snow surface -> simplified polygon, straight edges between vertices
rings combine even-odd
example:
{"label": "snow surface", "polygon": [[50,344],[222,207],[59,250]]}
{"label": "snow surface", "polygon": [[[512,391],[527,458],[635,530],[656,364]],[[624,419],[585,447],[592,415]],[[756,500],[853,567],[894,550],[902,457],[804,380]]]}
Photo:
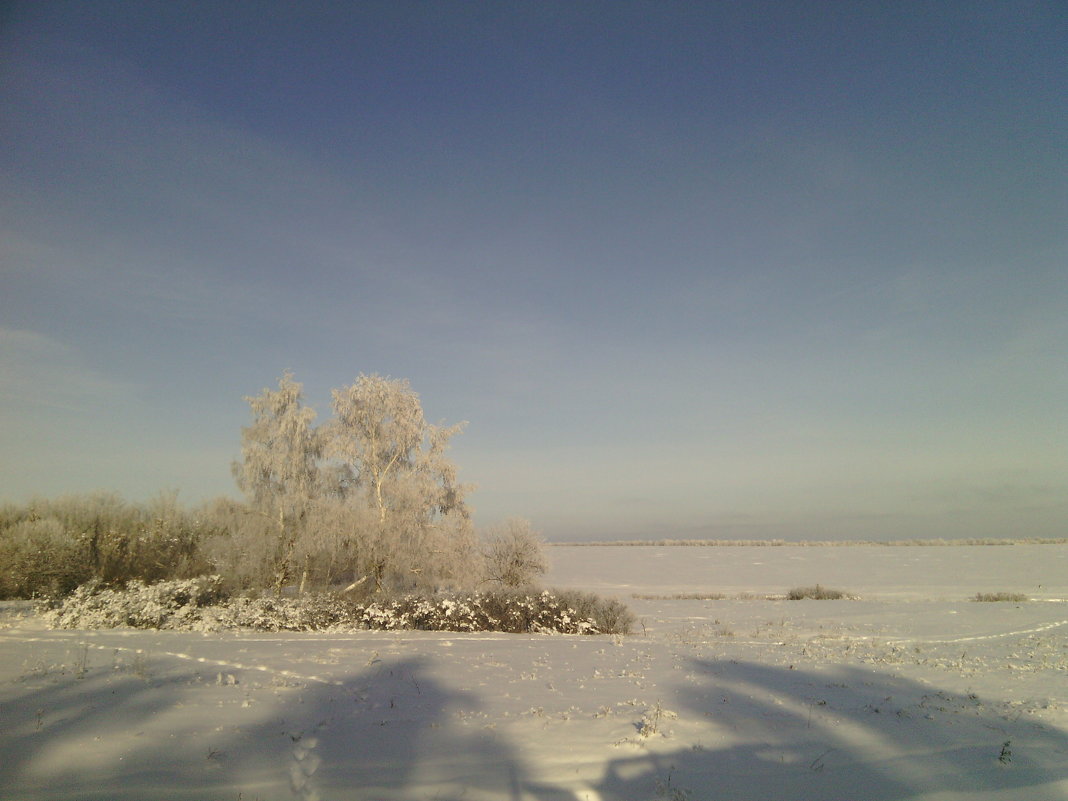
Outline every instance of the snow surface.
{"label": "snow surface", "polygon": [[[1068,800],[1068,545],[995,547],[553,547],[550,582],[624,597],[641,621],[632,637],[370,632],[347,635],[46,630],[40,619],[8,603],[0,628],[0,797],[7,799],[182,799],[242,801],[296,799],[577,799],[624,801],[643,799],[984,800]],[[855,601],[638,600],[630,594],[729,593],[763,596],[816,582],[859,595]],[[975,592],[1021,592],[1033,599],[1022,603],[971,603]]]}

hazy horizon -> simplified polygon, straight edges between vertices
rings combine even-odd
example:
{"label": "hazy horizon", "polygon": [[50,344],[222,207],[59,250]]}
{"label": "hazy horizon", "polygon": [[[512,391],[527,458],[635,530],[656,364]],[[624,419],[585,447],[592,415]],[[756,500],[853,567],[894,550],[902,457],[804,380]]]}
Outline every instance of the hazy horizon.
{"label": "hazy horizon", "polygon": [[880,539],[1068,536],[1068,16],[1059,2],[825,6],[808,3],[197,3],[97,2],[5,3],[0,20],[0,502],[109,489],[135,501],[175,488],[185,502],[238,493],[230,472],[253,396],[291,368],[322,423],[330,417],[329,392],[365,372],[409,379],[431,422],[469,422],[450,449],[480,526],[524,516],[551,539]]}

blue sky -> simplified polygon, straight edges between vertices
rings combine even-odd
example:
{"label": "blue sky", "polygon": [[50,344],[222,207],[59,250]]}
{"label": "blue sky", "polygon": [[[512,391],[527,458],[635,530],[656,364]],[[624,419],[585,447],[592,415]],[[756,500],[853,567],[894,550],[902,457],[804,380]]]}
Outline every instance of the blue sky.
{"label": "blue sky", "polygon": [[553,539],[648,537],[855,538],[1068,535],[1068,14],[1062,3],[437,3],[7,2],[0,14],[0,490],[4,500],[108,488],[136,500],[173,488],[188,502],[237,491],[229,474],[252,395],[292,368],[321,420],[329,418],[329,392],[366,372],[410,379],[431,421],[470,421],[452,448],[481,525],[521,515]]}

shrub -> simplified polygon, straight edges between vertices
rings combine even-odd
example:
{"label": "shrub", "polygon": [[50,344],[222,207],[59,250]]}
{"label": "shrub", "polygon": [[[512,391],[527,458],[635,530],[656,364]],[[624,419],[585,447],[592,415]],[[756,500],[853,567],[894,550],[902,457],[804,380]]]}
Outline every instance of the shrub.
{"label": "shrub", "polygon": [[487,581],[496,582],[505,587],[519,587],[532,584],[545,573],[548,567],[544,553],[542,540],[525,519],[509,519],[501,528],[488,531],[482,550],[483,563]]}
{"label": "shrub", "polygon": [[549,591],[531,593],[503,590],[428,598],[412,595],[386,602],[375,602],[367,605],[362,619],[366,627],[378,629],[415,629],[437,631],[497,631],[509,633],[555,633],[578,634],[618,633],[605,627],[611,622],[607,617],[599,621],[574,608],[563,598]]}
{"label": "shrub", "polygon": [[259,597],[239,597],[219,606],[211,606],[202,610],[196,629],[206,631],[249,629],[264,631],[326,631],[353,630],[361,627],[360,607],[336,595],[327,593],[318,593],[295,598]]}
{"label": "shrub", "polygon": [[826,588],[816,583],[816,586],[794,588],[789,591],[786,596],[788,600],[801,600],[805,599],[824,600],[837,600],[850,597],[845,592]]}
{"label": "shrub", "polygon": [[1004,592],[997,592],[995,593],[977,593],[972,600],[976,602],[1023,602],[1028,600],[1027,596],[1023,594]]}
{"label": "shrub", "polygon": [[54,597],[68,593],[93,578],[108,586],[120,586],[133,578],[152,583],[164,579],[186,578],[207,572],[209,566],[200,556],[201,523],[178,507],[175,494],[164,494],[145,506],[128,505],[114,494],[63,497],[55,501],[37,500],[23,507],[7,506],[0,513],[0,598]]}
{"label": "shrub", "polygon": [[0,537],[0,599],[44,597],[54,597],[67,594],[91,578],[92,574],[79,542],[67,534],[60,520],[50,517],[45,519],[22,519],[7,528]]}
{"label": "shrub", "polygon": [[46,619],[53,628],[104,628],[127,627],[150,629],[188,629],[201,618],[200,608],[226,600],[218,576],[169,581],[148,585],[138,580],[130,581],[124,589],[105,589],[97,579],[79,587],[68,597],[46,613]]}
{"label": "shrub", "polygon": [[618,600],[610,598],[606,599],[591,593],[585,593],[575,590],[555,590],[556,596],[567,606],[574,609],[579,616],[592,621],[600,633],[613,634],[629,634],[635,621],[634,615],[625,604]]}
{"label": "shrub", "polygon": [[97,580],[82,586],[63,601],[56,601],[45,617],[53,628],[102,628],[123,627],[209,631],[245,628],[267,631],[308,631],[360,629],[450,631],[496,631],[516,633],[626,634],[633,618],[622,603],[581,593],[499,591],[431,596],[408,595],[361,604],[335,594],[322,593],[293,598],[264,597],[228,599],[219,576],[191,580],[172,581],[149,585],[133,580],[122,590],[104,588]]}

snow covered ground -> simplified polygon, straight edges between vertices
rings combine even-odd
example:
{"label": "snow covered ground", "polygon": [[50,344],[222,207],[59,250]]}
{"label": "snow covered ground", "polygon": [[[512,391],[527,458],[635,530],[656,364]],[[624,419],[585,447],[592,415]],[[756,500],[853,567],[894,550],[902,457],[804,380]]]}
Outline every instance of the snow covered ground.
{"label": "snow covered ground", "polygon": [[[129,631],[51,631],[10,605],[0,628],[0,797],[7,799],[183,799],[240,801],[298,799],[578,799],[624,801],[647,799],[983,800],[1068,800],[1068,547],[715,547],[553,547],[550,583],[624,597],[641,621],[632,637],[536,636],[362,632],[344,636],[246,633],[219,635]],[[858,594],[853,601],[766,601],[763,596],[817,583]],[[725,592],[727,600],[638,600],[630,596]],[[1025,603],[974,603],[975,592],[1026,593]]]}

